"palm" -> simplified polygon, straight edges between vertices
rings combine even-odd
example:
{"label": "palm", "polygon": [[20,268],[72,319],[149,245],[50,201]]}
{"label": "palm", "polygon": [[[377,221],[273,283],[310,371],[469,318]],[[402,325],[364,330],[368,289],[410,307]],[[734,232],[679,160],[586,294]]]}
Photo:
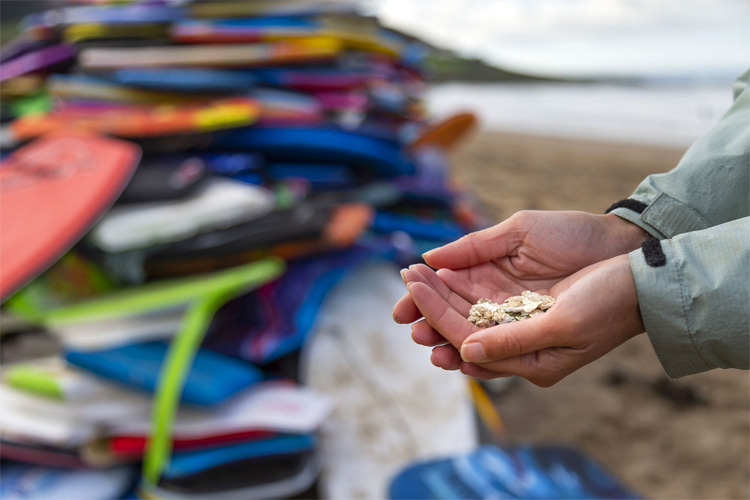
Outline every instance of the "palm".
{"label": "palm", "polygon": [[495,302],[501,302],[510,296],[519,294],[525,290],[546,290],[558,282],[559,278],[553,276],[551,271],[546,279],[541,272],[535,275],[507,271],[503,268],[510,265],[505,258],[499,262],[488,262],[469,268],[452,271],[441,270],[437,273],[450,287],[461,291],[463,297],[470,303],[475,303],[480,299],[490,299]]}
{"label": "palm", "polygon": [[[501,301],[524,290],[547,290],[560,281],[583,268],[607,257],[608,250],[601,222],[589,214],[574,212],[548,213],[527,212],[515,219],[510,219],[508,223],[519,225],[523,230],[516,230],[498,227],[497,235],[488,234],[493,228],[481,235],[484,241],[476,243],[467,242],[462,250],[483,245],[493,253],[481,255],[476,250],[477,258],[466,267],[446,265],[454,262],[438,262],[435,267],[452,268],[460,278],[473,285],[471,292],[463,288],[467,293],[467,299],[474,303],[479,298],[489,298],[495,301]],[[484,261],[483,256],[498,256]]]}
{"label": "palm", "polygon": [[512,218],[508,221],[519,226],[514,238],[508,237],[507,233],[501,233],[505,240],[501,253],[497,253],[498,257],[490,260],[500,271],[517,280],[552,280],[557,281],[593,263],[598,262],[610,256],[604,227],[599,219],[582,212],[567,212],[549,213],[528,212],[517,215],[517,221]]}

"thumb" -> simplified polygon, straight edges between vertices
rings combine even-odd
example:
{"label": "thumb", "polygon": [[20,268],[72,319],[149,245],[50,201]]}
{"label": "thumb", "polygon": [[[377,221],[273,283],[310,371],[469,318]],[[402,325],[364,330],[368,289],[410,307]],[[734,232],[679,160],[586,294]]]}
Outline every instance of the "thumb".
{"label": "thumb", "polygon": [[464,361],[474,363],[484,363],[518,356],[555,346],[556,342],[556,336],[550,328],[551,324],[542,317],[538,317],[516,322],[498,325],[473,334],[466,338],[460,349],[461,357]]}
{"label": "thumb", "polygon": [[522,240],[522,236],[515,223],[509,219],[495,226],[469,234],[451,243],[429,251],[422,255],[428,265],[436,269],[444,268],[453,269],[458,269],[470,267],[489,261],[507,256],[515,250]]}

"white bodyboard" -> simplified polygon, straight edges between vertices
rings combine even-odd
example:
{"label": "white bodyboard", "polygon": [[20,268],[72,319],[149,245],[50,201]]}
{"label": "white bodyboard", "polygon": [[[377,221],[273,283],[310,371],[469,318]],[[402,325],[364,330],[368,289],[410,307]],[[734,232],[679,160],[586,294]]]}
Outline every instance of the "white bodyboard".
{"label": "white bodyboard", "polygon": [[478,432],[467,378],[460,373],[440,370],[429,362],[431,350],[412,342],[409,327],[394,323],[391,314],[393,305],[406,291],[397,268],[389,262],[365,265],[343,281],[327,296],[303,359],[303,382],[316,391],[329,397],[334,405],[333,413],[323,428],[321,441],[322,473],[319,485],[321,497],[335,499],[386,499],[391,478],[413,460],[452,455],[474,449],[478,443]]}

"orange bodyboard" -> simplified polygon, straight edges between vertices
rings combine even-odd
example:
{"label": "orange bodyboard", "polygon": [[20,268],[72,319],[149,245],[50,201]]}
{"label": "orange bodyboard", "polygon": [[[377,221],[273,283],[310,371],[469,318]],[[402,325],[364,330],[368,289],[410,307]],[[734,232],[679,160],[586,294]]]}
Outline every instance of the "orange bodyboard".
{"label": "orange bodyboard", "polygon": [[78,241],[119,196],[138,164],[140,157],[140,148],[129,142],[89,135],[66,134],[43,137],[17,150],[0,163],[0,300],[4,300],[51,265]]}
{"label": "orange bodyboard", "polygon": [[429,146],[448,151],[454,147],[472,131],[474,130],[477,124],[477,117],[472,113],[459,113],[427,127],[409,146],[412,149],[417,149]]}

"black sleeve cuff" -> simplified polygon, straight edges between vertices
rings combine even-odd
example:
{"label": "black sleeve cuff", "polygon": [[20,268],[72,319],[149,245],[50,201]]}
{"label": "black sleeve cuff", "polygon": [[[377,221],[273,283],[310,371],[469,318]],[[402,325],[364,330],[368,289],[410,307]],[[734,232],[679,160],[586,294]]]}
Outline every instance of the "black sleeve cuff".
{"label": "black sleeve cuff", "polygon": [[646,262],[650,267],[660,267],[666,265],[666,256],[662,249],[660,240],[652,237],[646,240],[641,246]]}
{"label": "black sleeve cuff", "polygon": [[604,213],[607,214],[614,210],[618,208],[625,208],[633,211],[640,214],[646,209],[648,205],[642,202],[636,200],[630,199],[625,199],[620,201],[616,202],[608,208]]}

